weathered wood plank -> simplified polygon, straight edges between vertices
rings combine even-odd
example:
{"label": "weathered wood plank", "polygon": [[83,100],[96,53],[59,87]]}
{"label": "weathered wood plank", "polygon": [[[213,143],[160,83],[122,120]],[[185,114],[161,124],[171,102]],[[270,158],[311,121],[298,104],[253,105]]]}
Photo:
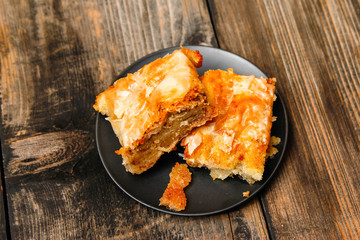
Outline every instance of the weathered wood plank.
{"label": "weathered wood plank", "polygon": [[11,235],[15,239],[128,239],[151,238],[232,239],[232,234],[228,214],[199,218],[184,218],[156,212],[139,204],[124,194],[110,179],[102,166],[97,153],[94,140],[95,112],[92,108],[95,95],[106,88],[120,71],[137,59],[158,49],[183,44],[217,45],[215,39],[205,1],[114,1],[83,1],[21,0],[15,1],[0,1],[1,100],[3,150]]}
{"label": "weathered wood plank", "polygon": [[269,234],[266,225],[265,219],[261,208],[261,204],[259,198],[257,198],[252,200],[244,206],[242,206],[238,209],[229,213],[229,217],[231,222],[231,226],[233,231],[233,239],[269,239]]}
{"label": "weathered wood plank", "polygon": [[[206,239],[212,236],[218,239],[230,239],[231,232],[227,214],[206,218],[187,218],[172,216],[154,211],[139,204],[123,193],[109,178],[97,158],[97,154],[94,148],[88,153],[81,153],[83,144],[78,144],[81,146],[73,149],[76,155],[85,155],[76,165],[69,160],[68,165],[64,164],[56,167],[51,167],[45,172],[23,176],[18,175],[7,178],[8,184],[18,183],[17,187],[9,188],[8,193],[10,200],[9,205],[11,211],[10,215],[12,235],[14,238],[25,239],[59,238],[64,239],[104,239],[113,238],[117,239],[166,238],[172,237],[181,238],[185,237]],[[71,142],[60,145],[73,145],[80,138],[75,133],[72,139],[68,133],[62,140]],[[26,144],[37,139],[39,145],[43,145],[43,141],[46,137],[37,138],[32,137],[15,144]],[[60,136],[54,137],[59,141]]]}
{"label": "weathered wood plank", "polygon": [[360,70],[359,11],[359,1],[256,1],[214,1],[210,4],[214,19],[217,36],[221,47],[245,57],[263,69],[267,75],[278,78],[277,87],[286,104],[290,121],[290,137],[285,160],[275,180],[262,196],[262,200],[272,238],[309,238],[356,239],[360,234],[360,207],[358,199],[360,198],[359,174],[360,118]]}

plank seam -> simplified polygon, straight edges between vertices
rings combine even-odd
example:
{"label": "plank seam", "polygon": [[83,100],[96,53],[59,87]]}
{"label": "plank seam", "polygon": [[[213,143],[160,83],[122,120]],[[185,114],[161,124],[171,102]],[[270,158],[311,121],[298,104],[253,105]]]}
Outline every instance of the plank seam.
{"label": "plank seam", "polygon": [[212,3],[211,5],[210,0],[205,0],[207,9],[208,9],[209,15],[210,20],[213,31],[215,38],[216,43],[218,48],[220,48],[219,42],[215,26],[215,20],[213,15],[215,15],[215,13],[213,13],[211,9],[215,9],[214,8],[210,6],[214,4]]}
{"label": "plank seam", "polygon": [[4,212],[5,216],[5,223],[7,239],[11,239],[10,225],[9,222],[10,218],[9,217],[8,207],[6,189],[5,179],[4,170],[4,160],[2,152],[2,145],[0,140],[0,149],[1,161],[0,165],[1,175],[1,184],[3,195]]}
{"label": "plank seam", "polygon": [[270,223],[271,225],[270,215],[266,212],[263,200],[261,197],[261,195],[260,195],[257,197],[260,203],[261,210],[264,217],[264,220],[266,224],[266,228],[268,232],[268,236],[270,240],[275,239],[276,239],[274,235],[274,233],[275,232],[271,231],[271,227]]}
{"label": "plank seam", "polygon": [[230,227],[232,238],[233,239],[235,239],[234,232],[231,219],[230,214],[230,212],[227,213],[228,216]]}
{"label": "plank seam", "polygon": [[[7,195],[6,192],[5,176],[4,171],[4,159],[2,149],[3,144],[2,143],[3,138],[1,138],[2,135],[3,137],[4,132],[3,117],[2,113],[3,101],[3,97],[1,92],[2,88],[2,81],[0,81],[0,160],[1,160],[0,165],[1,184],[3,196],[3,203],[4,207],[5,221],[6,235],[7,239],[11,239],[10,224],[9,220],[10,221],[8,209]],[[0,80],[2,80],[2,77],[0,73]],[[1,61],[0,63],[0,70],[1,68]]]}

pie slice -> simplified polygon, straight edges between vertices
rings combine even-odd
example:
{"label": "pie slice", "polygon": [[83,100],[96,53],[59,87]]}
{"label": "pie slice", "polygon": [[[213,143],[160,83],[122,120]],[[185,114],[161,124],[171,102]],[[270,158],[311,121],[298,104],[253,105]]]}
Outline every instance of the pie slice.
{"label": "pie slice", "polygon": [[153,166],[164,152],[169,152],[174,149],[177,143],[195,127],[202,125],[212,117],[212,108],[207,101],[203,86],[199,79],[196,67],[202,67],[202,55],[197,51],[183,48],[173,52],[146,65],[138,71],[118,80],[105,91],[99,94],[96,98],[94,109],[107,116],[122,147],[116,153],[122,155],[124,165],[126,170],[134,174],[140,174]]}
{"label": "pie slice", "polygon": [[214,106],[217,117],[200,127],[193,130],[187,137],[182,140],[182,144],[185,148],[184,157],[190,167],[206,167],[212,171],[210,173],[213,179],[218,178],[222,180],[230,176],[239,175],[250,184],[262,179],[272,123],[272,113],[273,101],[277,98],[274,93],[276,80],[273,78],[268,79],[251,76],[245,76],[234,74],[233,69],[227,71],[217,70],[210,70],[205,73],[201,80],[204,85],[208,100],[212,106]]}

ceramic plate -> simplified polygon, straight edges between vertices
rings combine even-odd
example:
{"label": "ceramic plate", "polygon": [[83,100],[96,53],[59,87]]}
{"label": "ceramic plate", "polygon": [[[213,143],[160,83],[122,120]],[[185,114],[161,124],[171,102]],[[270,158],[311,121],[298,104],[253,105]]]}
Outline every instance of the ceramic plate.
{"label": "ceramic plate", "polygon": [[[277,99],[274,103],[274,116],[277,116],[277,121],[273,123],[272,132],[270,135],[280,137],[282,141],[277,147],[279,151],[274,158],[267,160],[263,177],[263,180],[251,185],[237,177],[231,178],[224,180],[212,180],[209,174],[209,170],[202,168],[190,168],[192,175],[192,180],[189,186],[185,190],[187,198],[187,205],[185,210],[180,212],[174,212],[166,208],[159,205],[159,198],[161,197],[169,182],[169,173],[176,162],[184,162],[182,155],[183,149],[178,146],[178,150],[164,155],[158,161],[153,168],[140,175],[133,175],[125,170],[122,164],[121,156],[116,155],[114,151],[120,148],[120,144],[113,131],[109,122],[105,120],[104,116],[98,114],[96,122],[96,138],[98,151],[104,166],[112,179],[122,190],[135,200],[151,208],[164,212],[172,214],[190,216],[197,216],[213,214],[225,211],[240,205],[248,201],[263,189],[274,175],[279,166],[283,156],[287,139],[288,126],[285,108],[280,96],[277,94]],[[184,46],[187,48],[200,51],[204,58],[203,65],[198,71],[200,76],[206,71],[210,69],[219,69],[226,70],[233,67],[235,73],[268,78],[265,74],[253,64],[241,57],[232,53],[220,49],[201,46]],[[169,48],[155,52],[144,57],[134,63],[122,72],[118,78],[126,76],[127,73],[133,73],[145,65],[179,48]],[[243,192],[250,190],[250,198],[243,197]],[[281,80],[276,83],[281,85]]]}

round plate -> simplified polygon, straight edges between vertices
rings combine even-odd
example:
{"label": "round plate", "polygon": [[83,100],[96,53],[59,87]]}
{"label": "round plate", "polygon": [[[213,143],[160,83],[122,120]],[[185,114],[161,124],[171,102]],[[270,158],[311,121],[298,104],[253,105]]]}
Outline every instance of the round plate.
{"label": "round plate", "polygon": [[[287,140],[288,124],[284,105],[279,95],[277,93],[277,99],[274,103],[273,113],[278,119],[273,123],[271,136],[276,136],[281,138],[281,142],[277,147],[279,151],[273,158],[267,160],[263,176],[263,180],[251,185],[237,177],[231,178],[224,180],[213,180],[209,174],[209,170],[202,168],[190,168],[192,175],[192,180],[189,186],[185,188],[185,192],[187,199],[187,205],[185,210],[180,212],[175,212],[159,205],[159,201],[169,182],[169,175],[176,162],[184,162],[182,157],[183,148],[178,147],[178,150],[170,153],[165,153],[152,168],[140,175],[133,175],[126,171],[122,163],[121,156],[116,155],[114,151],[120,148],[119,142],[113,131],[109,122],[105,120],[104,116],[98,114],[96,122],[96,138],[98,150],[102,161],[108,173],[114,181],[124,192],[137,201],[151,208],[164,212],[177,215],[192,216],[208,215],[225,211],[248,201],[260,191],[269,181],[273,176],[279,165],[283,156]],[[254,65],[240,56],[234,54],[220,49],[201,46],[184,46],[192,50],[199,50],[203,57],[203,66],[198,69],[200,77],[206,71],[210,69],[219,69],[226,70],[233,67],[235,73],[268,78],[265,74]],[[127,73],[133,73],[145,65],[179,48],[169,48],[155,52],[144,57],[134,63],[122,72],[118,78],[126,76]],[[243,192],[250,190],[250,198],[243,197]]]}

